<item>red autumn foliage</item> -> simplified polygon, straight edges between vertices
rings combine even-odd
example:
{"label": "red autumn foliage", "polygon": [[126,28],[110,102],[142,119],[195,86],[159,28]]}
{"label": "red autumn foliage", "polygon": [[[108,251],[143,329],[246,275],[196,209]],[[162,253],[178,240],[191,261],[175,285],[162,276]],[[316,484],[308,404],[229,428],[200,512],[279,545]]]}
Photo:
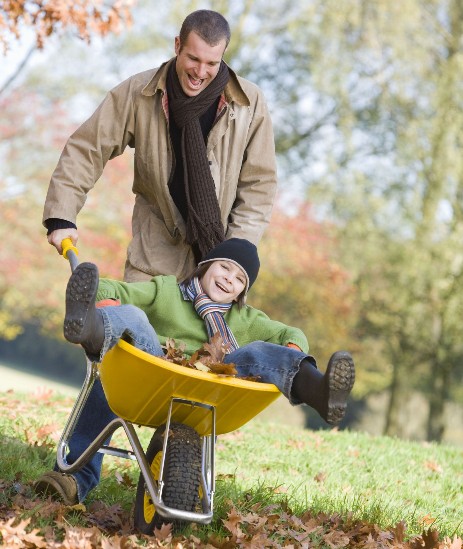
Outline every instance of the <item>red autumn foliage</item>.
{"label": "red autumn foliage", "polygon": [[263,310],[272,318],[301,328],[308,337],[311,348],[322,354],[323,359],[328,358],[334,348],[352,348],[352,331],[355,321],[356,291],[349,272],[342,266],[338,258],[336,227],[325,221],[318,221],[314,215],[312,206],[307,202],[301,202],[295,212],[290,214],[285,211],[277,203],[268,229],[259,248],[261,259],[261,270],[257,281],[250,292],[249,303]]}

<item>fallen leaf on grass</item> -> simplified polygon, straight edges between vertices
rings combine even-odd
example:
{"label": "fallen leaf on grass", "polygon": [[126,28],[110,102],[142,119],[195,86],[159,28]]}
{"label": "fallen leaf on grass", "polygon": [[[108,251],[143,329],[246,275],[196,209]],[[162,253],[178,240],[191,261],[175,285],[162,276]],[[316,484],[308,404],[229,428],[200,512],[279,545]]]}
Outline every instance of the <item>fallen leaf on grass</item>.
{"label": "fallen leaf on grass", "polygon": [[424,465],[425,465],[426,468],[432,471],[437,473],[441,473],[443,472],[443,468],[436,462],[432,461],[426,461]]}
{"label": "fallen leaf on grass", "polygon": [[418,521],[424,526],[428,526],[428,527],[436,522],[436,518],[432,516],[429,514],[428,514],[424,516]]}
{"label": "fallen leaf on grass", "polygon": [[38,401],[49,401],[54,395],[54,391],[51,389],[44,387],[38,387],[31,395],[32,398]]}
{"label": "fallen leaf on grass", "polygon": [[343,531],[333,530],[323,536],[323,541],[333,549],[338,549],[349,546],[350,539]]}
{"label": "fallen leaf on grass", "polygon": [[87,549],[93,547],[98,547],[102,536],[100,531],[96,527],[86,528],[65,526],[65,536],[62,545],[63,548]]}
{"label": "fallen leaf on grass", "polygon": [[162,524],[161,529],[155,528],[154,532],[156,539],[160,541],[164,541],[170,543],[170,542],[172,538],[172,524]]}
{"label": "fallen leaf on grass", "polygon": [[122,473],[122,475],[119,471],[115,471],[115,475],[117,483],[123,486],[131,488],[135,486],[135,484],[132,480],[132,479],[128,473]]}
{"label": "fallen leaf on grass", "polygon": [[324,483],[327,477],[327,475],[326,473],[321,471],[314,476],[314,480],[319,483]]}
{"label": "fallen leaf on grass", "polygon": [[42,536],[36,535],[39,533],[39,529],[34,529],[30,532],[27,532],[26,529],[30,522],[30,518],[21,521],[15,525],[13,524],[17,518],[14,517],[0,525],[0,532],[2,536],[2,546],[12,548],[17,547],[19,548],[26,547],[30,544],[32,547],[43,548],[47,547],[47,544]]}
{"label": "fallen leaf on grass", "polygon": [[[50,439],[55,442],[59,440],[62,430],[62,426],[57,423],[47,424],[42,426],[36,430],[35,436],[37,441],[42,441],[46,442]],[[29,444],[32,441],[28,440]]]}
{"label": "fallen leaf on grass", "polygon": [[301,450],[305,448],[306,445],[304,441],[297,439],[299,440],[292,439],[288,439],[286,443],[289,447]]}
{"label": "fallen leaf on grass", "polygon": [[434,530],[429,529],[429,530],[423,532],[422,537],[422,539],[424,543],[425,544],[420,546],[426,549],[436,549],[439,547],[438,536],[438,531]]}
{"label": "fallen leaf on grass", "polygon": [[233,537],[237,539],[241,539],[244,535],[243,532],[239,526],[242,520],[242,517],[233,506],[227,515],[227,520],[221,519],[226,529],[229,530]]}
{"label": "fallen leaf on grass", "polygon": [[391,529],[394,535],[394,539],[400,543],[402,543],[404,540],[406,528],[406,525],[404,521],[401,521],[396,524],[395,528]]}
{"label": "fallen leaf on grass", "polygon": [[365,549],[377,549],[378,545],[376,541],[373,537],[371,533],[369,533],[366,540],[365,541],[362,545],[362,548]]}
{"label": "fallen leaf on grass", "polygon": [[445,537],[444,540],[443,545],[441,544],[438,549],[462,549],[463,540],[455,535],[452,542],[451,538]]}
{"label": "fallen leaf on grass", "polygon": [[118,504],[116,504],[109,506],[100,501],[95,501],[90,505],[87,516],[90,523],[106,531],[113,532],[117,532],[122,526],[123,521],[122,518],[123,512],[122,507]]}

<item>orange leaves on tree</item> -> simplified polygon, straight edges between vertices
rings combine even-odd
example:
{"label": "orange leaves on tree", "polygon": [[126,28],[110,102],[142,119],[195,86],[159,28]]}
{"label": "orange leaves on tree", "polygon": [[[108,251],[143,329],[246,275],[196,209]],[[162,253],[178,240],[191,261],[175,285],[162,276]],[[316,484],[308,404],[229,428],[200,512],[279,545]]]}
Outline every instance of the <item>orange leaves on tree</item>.
{"label": "orange leaves on tree", "polygon": [[92,33],[103,36],[109,33],[119,33],[124,24],[131,25],[131,15],[130,10],[133,4],[133,0],[114,0],[110,2],[98,0],[2,0],[0,7],[0,42],[6,52],[10,37],[20,38],[21,27],[25,25],[34,27],[38,48],[42,48],[47,37],[69,27],[76,29],[80,38],[90,43]]}
{"label": "orange leaves on tree", "polygon": [[[75,129],[75,124],[68,122],[62,103],[25,90],[20,94],[13,94],[0,98],[0,141],[2,145],[0,155],[3,171],[0,175],[0,199],[1,213],[0,236],[2,243],[0,250],[0,337],[15,338],[21,331],[21,325],[26,321],[39,319],[44,332],[61,334],[64,309],[64,292],[70,272],[69,265],[47,242],[45,228],[41,226],[41,217],[48,183],[61,149],[70,133]],[[94,192],[90,193],[86,207],[78,219],[80,261],[93,261],[99,265],[101,275],[121,280],[131,231],[131,215],[134,201],[131,186],[133,171],[130,150],[109,163]],[[40,295],[31,300],[30,296],[31,288],[40,288]]]}
{"label": "orange leaves on tree", "polygon": [[[0,337],[6,337],[13,327],[38,314],[47,320],[53,318],[53,313],[63,302],[63,290],[57,291],[55,283],[59,278],[58,266],[63,264],[61,286],[65,284],[65,275],[69,276],[69,269],[65,262],[60,263],[58,255],[52,251],[45,238],[45,231],[40,222],[45,194],[44,186],[48,181],[58,152],[50,145],[55,141],[62,145],[70,127],[64,128],[63,123],[50,124],[50,116],[62,121],[64,115],[59,103],[26,91],[20,94],[13,94],[0,99],[0,110],[2,114],[0,128],[2,174],[0,174],[0,203],[2,219],[0,226],[0,236],[2,243],[0,252]],[[40,298],[29,299],[31,288],[40,288]],[[1,319],[6,315],[10,316],[6,319]]]}

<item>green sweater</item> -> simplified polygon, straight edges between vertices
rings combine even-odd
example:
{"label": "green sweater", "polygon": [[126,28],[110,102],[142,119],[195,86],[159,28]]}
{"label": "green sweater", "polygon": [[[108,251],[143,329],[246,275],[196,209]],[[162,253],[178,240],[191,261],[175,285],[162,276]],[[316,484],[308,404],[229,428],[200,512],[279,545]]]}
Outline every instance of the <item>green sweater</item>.
{"label": "green sweater", "polygon": [[[208,341],[208,337],[205,323],[196,312],[191,301],[185,300],[174,276],[157,276],[146,282],[136,282],[130,283],[107,279],[100,279],[97,301],[105,299],[118,299],[123,304],[133,304],[144,311],[155,330],[162,345],[170,338],[184,342],[186,346],[185,353],[190,355]],[[235,303],[225,315],[224,318],[235,337],[240,347],[255,341],[263,341],[281,345],[294,343],[307,353],[309,348],[307,339],[301,330],[270,319],[266,314],[259,310],[246,305],[240,309]]]}

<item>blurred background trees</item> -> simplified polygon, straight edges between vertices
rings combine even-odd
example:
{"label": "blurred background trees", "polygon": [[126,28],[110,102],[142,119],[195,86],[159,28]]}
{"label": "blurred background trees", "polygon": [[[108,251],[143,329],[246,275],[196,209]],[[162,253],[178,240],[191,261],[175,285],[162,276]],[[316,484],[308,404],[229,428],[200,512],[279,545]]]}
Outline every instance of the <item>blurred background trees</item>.
{"label": "blurred background trees", "polygon": [[[38,51],[36,34],[21,22],[19,45],[8,39],[8,45],[16,50],[16,67],[10,53],[4,57],[10,72],[0,71],[0,156],[1,239],[0,256],[0,334],[4,340],[19,338],[24,326],[36,325],[39,330],[60,339],[64,289],[69,272],[66,264],[46,242],[40,220],[48,181],[68,134],[91,113],[109,88],[136,72],[151,68],[173,55],[173,40],[186,13],[204,7],[222,12],[232,24],[232,39],[225,60],[239,73],[263,87],[274,122],[279,168],[280,194],[271,225],[261,245],[262,271],[248,302],[273,316],[304,329],[322,369],[332,351],[342,347],[353,351],[358,367],[358,380],[354,389],[358,415],[369,413],[368,401],[388,395],[378,427],[389,434],[442,441],[449,431],[449,406],[462,401],[463,352],[460,324],[463,306],[462,200],[463,196],[463,6],[459,0],[410,0],[403,2],[352,0],[311,0],[299,3],[283,0],[196,1],[175,0],[163,6],[140,0],[128,11],[120,12],[120,23],[102,34],[93,23],[86,38],[75,25],[55,27]],[[78,219],[81,255],[98,263],[103,275],[121,277],[130,232],[132,155],[130,151],[110,162]],[[425,428],[412,431],[404,411],[416,395],[421,395],[421,404],[411,411]],[[35,53],[18,72],[18,67],[32,46]]]}

